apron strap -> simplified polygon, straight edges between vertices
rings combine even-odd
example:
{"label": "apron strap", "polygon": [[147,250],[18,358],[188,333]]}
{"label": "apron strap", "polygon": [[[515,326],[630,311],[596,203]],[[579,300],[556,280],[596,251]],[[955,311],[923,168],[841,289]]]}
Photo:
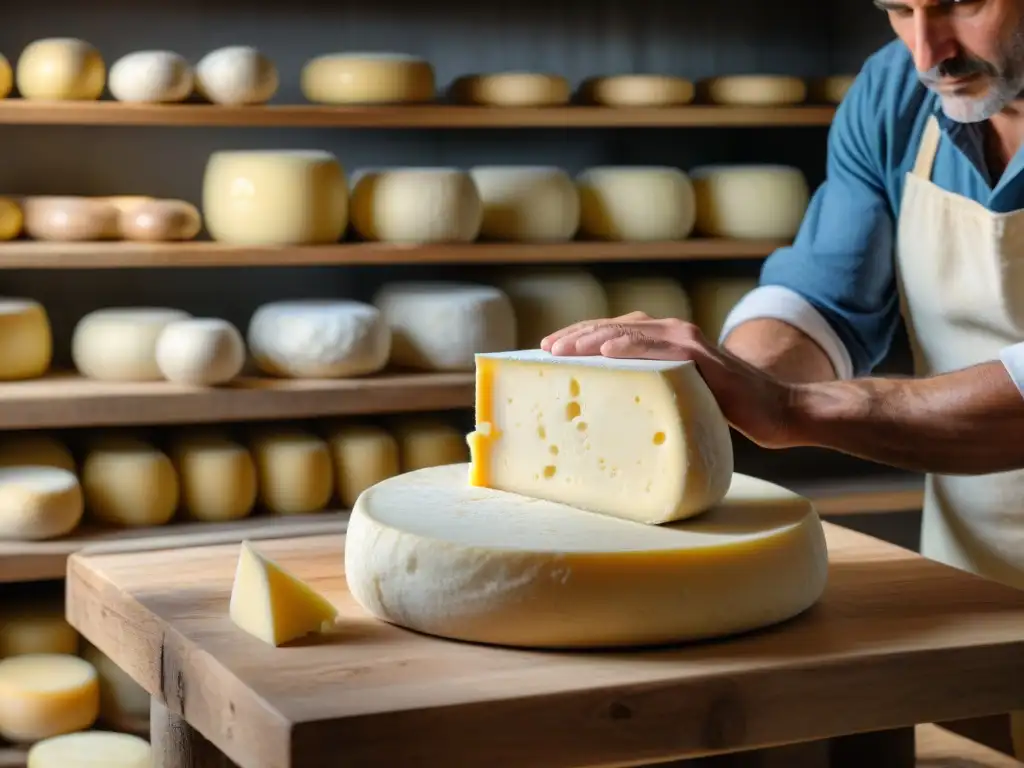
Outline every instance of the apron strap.
{"label": "apron strap", "polygon": [[921,141],[913,170],[914,175],[926,180],[930,180],[941,137],[941,130],[936,118],[933,114],[928,120]]}

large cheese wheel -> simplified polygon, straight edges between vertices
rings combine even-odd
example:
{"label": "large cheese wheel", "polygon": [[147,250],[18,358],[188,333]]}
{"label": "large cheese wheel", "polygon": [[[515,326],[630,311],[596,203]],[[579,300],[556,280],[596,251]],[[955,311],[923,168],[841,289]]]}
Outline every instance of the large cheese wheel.
{"label": "large cheese wheel", "polygon": [[796,167],[773,165],[734,165],[730,166],[705,166],[694,168],[690,172],[696,195],[696,229],[706,236],[744,239],[791,239],[796,236],[809,203],[810,191],[803,173]]}
{"label": "large cheese wheel", "polygon": [[202,208],[207,230],[215,240],[232,244],[268,246],[327,244],[337,242],[346,228],[348,216],[348,192],[342,167],[334,155],[324,151],[296,150],[267,150],[263,151],[224,151],[215,153],[209,158],[204,174]]}
{"label": "large cheese wheel", "polygon": [[598,167],[585,170],[577,179],[582,203],[580,232],[583,236],[602,240],[641,241],[675,240],[687,237],[693,229],[696,213],[693,185],[685,173],[674,167]]}
{"label": "large cheese wheel", "polygon": [[260,429],[252,438],[251,447],[257,468],[260,501],[270,513],[280,515],[313,513],[323,510],[331,499],[334,488],[331,453],[326,442],[314,434],[298,429],[286,427]]}
{"label": "large cheese wheel", "polygon": [[79,636],[66,620],[63,596],[51,599],[33,595],[13,602],[7,601],[0,612],[0,658],[29,654],[77,654],[79,646]]}
{"label": "large cheese wheel", "polygon": [[417,415],[396,419],[392,426],[392,431],[396,438],[399,449],[401,472],[409,472],[426,468],[464,462],[470,456],[465,436],[450,424],[437,417]]}
{"label": "large cheese wheel", "polygon": [[28,541],[50,539],[70,533],[80,522],[84,510],[82,489],[75,474],[65,469],[42,466],[13,466],[0,469],[0,539]]}
{"label": "large cheese wheel", "polygon": [[245,518],[253,510],[257,495],[257,478],[255,462],[245,446],[216,431],[200,431],[177,434],[171,442],[168,452],[173,462],[180,481],[182,506],[189,517],[202,521],[221,522]]}
{"label": "large cheese wheel", "polygon": [[26,99],[43,100],[96,100],[101,96],[106,82],[106,68],[102,56],[90,43],[74,38],[47,38],[34,41],[25,48],[19,57],[16,70],[16,83],[21,96]]}
{"label": "large cheese wheel", "polygon": [[714,103],[733,106],[781,106],[802,103],[807,97],[807,84],[797,77],[766,75],[735,75],[710,78],[701,83],[701,90],[706,92],[708,99]]}
{"label": "large cheese wheel", "polygon": [[0,380],[7,381],[37,378],[47,372],[52,361],[53,345],[51,325],[45,308],[35,300],[20,298],[0,298]]}
{"label": "large cheese wheel", "polygon": [[316,57],[305,64],[301,73],[301,91],[309,101],[330,104],[391,104],[429,102],[435,99],[435,76],[433,67],[429,62],[419,57],[396,53],[336,53]]}
{"label": "large cheese wheel", "polygon": [[483,208],[476,186],[467,172],[453,168],[397,168],[385,170],[366,170],[354,176],[351,205],[351,217],[354,230],[365,240],[407,243],[455,242],[471,242],[477,238],[482,224]]}
{"label": "large cheese wheel", "polygon": [[504,107],[547,107],[567,104],[571,97],[571,87],[564,77],[552,74],[528,72],[502,72],[500,73],[467,75],[456,79],[451,85],[450,92],[455,101],[465,104]]}
{"label": "large cheese wheel", "polygon": [[72,356],[75,367],[83,375],[89,378],[107,381],[159,381],[165,379],[156,361],[156,350],[159,337],[166,327],[172,323],[188,319],[190,315],[184,311],[166,308],[110,308],[93,311],[82,318],[75,327],[72,337]]}
{"label": "large cheese wheel", "polygon": [[577,322],[607,317],[609,312],[607,297],[601,283],[589,272],[573,268],[543,269],[510,272],[500,277],[496,283],[512,300],[517,322],[517,346],[537,347],[545,336]]}
{"label": "large cheese wheel", "polygon": [[758,279],[751,277],[706,277],[691,282],[689,292],[693,309],[693,321],[710,342],[717,343],[728,314],[745,295],[757,287]]}
{"label": "large cheese wheel", "polygon": [[6,98],[10,93],[13,87],[14,81],[14,77],[12,68],[7,58],[0,54],[0,99]]}
{"label": "large cheese wheel", "polygon": [[381,481],[400,473],[399,447],[396,439],[390,432],[376,425],[356,423],[335,425],[329,431],[327,436],[334,463],[335,481],[338,498],[344,508],[351,509],[357,498],[363,491]]}
{"label": "large cheese wheel", "polygon": [[73,473],[76,469],[76,463],[72,454],[65,444],[50,435],[34,432],[0,433],[0,467],[25,466],[39,466],[60,468]]}
{"label": "large cheese wheel", "polygon": [[153,751],[149,743],[143,738],[130,734],[102,731],[87,731],[56,736],[33,744],[26,756],[26,768],[151,768],[154,760]]}
{"label": "large cheese wheel", "polygon": [[21,234],[24,223],[24,213],[19,202],[11,198],[5,197],[0,197],[0,241],[8,241],[17,237]]}
{"label": "large cheese wheel", "polygon": [[387,284],[374,296],[374,303],[380,311],[392,334],[391,361],[400,367],[441,371],[473,370],[475,353],[511,350],[516,347],[516,322],[514,310],[508,296],[493,286],[444,282],[407,282]]}
{"label": "large cheese wheel", "polygon": [[162,525],[171,520],[177,508],[180,496],[179,480],[171,459],[154,445],[144,440],[127,435],[112,434],[98,438],[89,446],[82,464],[81,480],[85,495],[86,513],[94,519],[109,524],[133,527]]}
{"label": "large cheese wheel", "polygon": [[687,292],[678,281],[665,277],[652,276],[650,277],[623,277],[605,281],[604,286],[608,299],[610,316],[616,317],[640,310],[653,318],[673,318],[688,321],[692,318],[692,306]]}
{"label": "large cheese wheel", "polygon": [[471,169],[470,173],[477,187],[483,206],[481,236],[488,239],[527,242],[562,242],[573,239],[579,226],[580,216],[579,193],[568,172],[556,167],[504,166],[479,166]]}
{"label": "large cheese wheel", "polygon": [[240,332],[230,321],[217,318],[192,318],[173,322],[166,326],[158,337],[155,352],[156,364],[165,378],[176,383],[200,386],[223,384],[235,378],[243,368],[246,356],[246,347]]}
{"label": "large cheese wheel", "polygon": [[234,106],[266,103],[274,96],[279,86],[279,75],[275,64],[259,50],[251,46],[227,46],[208,53],[199,61],[195,69],[195,83],[197,91],[208,100],[216,104]]}
{"label": "large cheese wheel", "polygon": [[61,196],[28,196],[23,202],[25,234],[34,239],[48,241],[92,241],[118,238],[119,234],[118,220],[119,210],[105,198],[96,198]]}
{"label": "large cheese wheel", "polygon": [[27,654],[0,660],[0,737],[16,743],[28,743],[89,728],[97,719],[99,711],[99,685],[97,672],[91,664],[75,656],[59,654]]}
{"label": "large cheese wheel", "polygon": [[181,54],[163,50],[149,50],[130,53],[117,60],[110,69],[108,88],[115,99],[125,102],[148,103],[166,103],[183,101],[192,93],[194,79],[192,68]]}
{"label": "large cheese wheel", "polygon": [[345,573],[349,592],[372,616],[410,629],[457,640],[526,647],[607,647],[670,643],[731,635],[788,620],[812,606],[822,594],[827,580],[827,550],[820,521],[810,502],[777,486],[743,475],[735,475],[728,495],[721,505],[693,520],[670,526],[650,526],[582,511],[572,507],[493,490],[466,487],[466,466],[452,465],[394,477],[366,491],[355,505],[345,537]]}
{"label": "large cheese wheel", "polygon": [[263,372],[280,377],[305,378],[337,378],[363,375],[378,372],[388,363],[391,346],[391,333],[379,310],[373,306],[356,301],[311,299],[268,303],[259,307],[251,318],[248,330],[248,344],[256,364]]}
{"label": "large cheese wheel", "polygon": [[664,107],[687,104],[693,101],[695,94],[695,87],[693,82],[684,78],[664,75],[631,74],[625,75],[598,77],[586,80],[582,85],[580,91],[584,101],[612,107]]}

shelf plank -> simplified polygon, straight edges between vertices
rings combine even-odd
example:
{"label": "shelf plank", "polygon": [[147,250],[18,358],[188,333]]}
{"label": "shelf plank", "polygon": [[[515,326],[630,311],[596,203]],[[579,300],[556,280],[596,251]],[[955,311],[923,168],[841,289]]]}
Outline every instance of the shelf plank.
{"label": "shelf plank", "polygon": [[200,388],[161,382],[129,383],[92,381],[75,375],[55,375],[36,380],[0,383],[0,429],[34,429],[250,421],[443,410],[473,407],[475,374],[471,373],[392,373],[366,378],[319,380],[297,380],[242,377],[222,387]]}
{"label": "shelf plank", "polygon": [[774,127],[829,126],[836,112],[833,106],[759,107],[690,106],[661,108],[614,108],[587,106],[536,108],[504,108],[461,106],[440,104],[392,106],[341,107],[310,104],[231,107],[205,104],[138,105],[109,101],[75,102],[42,102],[14,98],[0,100],[0,124],[180,127],[332,127],[400,129],[533,128],[716,127]]}

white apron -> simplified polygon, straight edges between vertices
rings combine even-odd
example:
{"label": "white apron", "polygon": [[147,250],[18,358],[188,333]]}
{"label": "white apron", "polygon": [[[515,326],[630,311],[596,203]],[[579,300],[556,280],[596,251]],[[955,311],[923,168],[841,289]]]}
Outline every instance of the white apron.
{"label": "white apron", "polygon": [[[897,272],[902,313],[908,330],[917,376],[940,374],[997,359],[1002,347],[1024,341],[1024,210],[997,215],[973,200],[941,189],[930,181],[933,164],[943,134],[934,115],[926,126],[913,171],[908,174],[897,227]],[[923,556],[1024,590],[1024,470],[981,476],[929,475],[926,482],[921,547]],[[1024,758],[1024,713],[1013,715],[1017,758]]]}

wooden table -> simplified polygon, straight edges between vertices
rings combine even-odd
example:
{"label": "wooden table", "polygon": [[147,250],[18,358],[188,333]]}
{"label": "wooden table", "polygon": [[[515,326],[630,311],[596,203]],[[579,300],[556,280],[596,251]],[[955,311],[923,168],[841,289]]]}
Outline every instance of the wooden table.
{"label": "wooden table", "polygon": [[[311,768],[379,766],[385,768],[540,768],[637,765],[746,750],[755,763],[728,758],[728,765],[830,765],[834,768],[884,768],[913,765],[913,725],[1024,709],[1024,594],[923,559],[911,552],[826,523],[831,562],[830,584],[821,603],[786,625],[731,640],[679,648],[630,652],[531,652],[466,645],[418,635],[369,619],[346,593],[340,535],[262,542],[257,546],[311,582],[338,606],[342,617],[335,634],[276,650],[236,630],[226,615],[238,546],[228,545],[159,552],[72,556],[67,569],[68,616],[72,624],[154,696],[153,735],[160,768],[220,768],[233,762],[244,768]],[[760,753],[748,752],[798,742],[809,742]]]}

